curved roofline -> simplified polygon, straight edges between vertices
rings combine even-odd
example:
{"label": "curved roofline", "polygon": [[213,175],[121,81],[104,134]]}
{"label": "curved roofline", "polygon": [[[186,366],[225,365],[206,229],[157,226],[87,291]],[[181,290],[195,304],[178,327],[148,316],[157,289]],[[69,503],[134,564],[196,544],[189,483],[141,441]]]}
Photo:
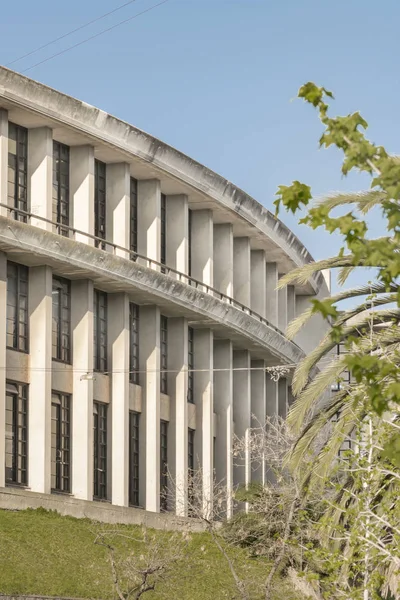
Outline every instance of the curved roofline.
{"label": "curved roofline", "polygon": [[[312,262],[313,258],[295,234],[266,208],[249,195],[229,181],[171,146],[143,131],[95,107],[4,67],[0,67],[0,97],[94,137],[150,164],[180,180],[238,214],[274,242],[292,261],[297,266]],[[315,293],[322,291],[329,294],[323,274],[318,273],[309,279]]]}

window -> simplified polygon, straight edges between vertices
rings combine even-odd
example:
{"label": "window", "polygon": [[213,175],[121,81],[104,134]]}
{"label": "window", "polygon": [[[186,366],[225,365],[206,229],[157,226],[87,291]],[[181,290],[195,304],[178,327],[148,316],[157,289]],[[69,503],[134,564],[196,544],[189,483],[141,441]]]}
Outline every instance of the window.
{"label": "window", "polygon": [[11,262],[7,262],[7,347],[28,353],[28,267]]}
{"label": "window", "polygon": [[98,290],[94,290],[94,312],[93,316],[94,324],[93,322],[94,330],[94,370],[104,372],[107,370],[107,294]]}
{"label": "window", "polygon": [[[130,182],[130,251],[136,253],[138,250],[138,215],[137,192],[137,180],[131,177]],[[130,257],[134,260],[136,259],[135,255]]]}
{"label": "window", "polygon": [[96,499],[107,499],[107,405],[99,402],[93,402],[94,412],[94,490],[93,494]]}
{"label": "window", "polygon": [[[106,164],[95,159],[95,236],[104,240],[106,239]],[[97,240],[95,242],[95,246],[104,250],[106,246],[104,242]]]}
{"label": "window", "polygon": [[193,512],[194,494],[194,480],[193,482],[194,474],[194,442],[195,430],[189,428],[188,431],[188,493],[189,511],[189,515]]}
{"label": "window", "polygon": [[70,152],[69,147],[59,142],[53,141],[53,187],[52,210],[52,222],[58,224],[54,227],[55,231],[61,235],[66,236],[70,235],[67,227],[62,226],[69,226],[69,180]]}
{"label": "window", "polygon": [[168,320],[166,316],[161,316],[160,321],[160,371],[161,369],[160,378],[160,389],[161,393],[166,394],[168,393],[167,378],[168,375],[167,370],[168,338]]}
{"label": "window", "polygon": [[168,463],[167,465],[168,457],[168,422],[161,420],[160,423],[160,509],[164,511],[168,511]]}
{"label": "window", "polygon": [[133,506],[139,506],[139,422],[140,414],[136,412],[130,411],[129,416],[129,495],[129,504]]}
{"label": "window", "polygon": [[5,477],[7,483],[25,485],[27,484],[28,440],[27,437],[28,432],[27,423],[28,416],[27,412],[28,408],[28,386],[23,384],[6,381],[6,388],[5,443]]}
{"label": "window", "polygon": [[66,394],[52,392],[51,420],[51,489],[57,491],[70,493],[71,480],[70,475],[71,449],[70,445],[71,441],[71,420],[70,416],[71,404],[71,397]]}
{"label": "window", "polygon": [[137,384],[139,383],[139,313],[139,306],[133,303],[130,303],[130,339],[129,362],[130,382]]}
{"label": "window", "polygon": [[188,330],[188,386],[187,401],[190,403],[194,403],[194,371],[193,373],[194,365],[194,332],[193,328],[189,327]]}
{"label": "window", "polygon": [[188,275],[191,276],[192,274],[192,210],[189,209],[188,212]]}
{"label": "window", "polygon": [[[165,194],[161,194],[161,228],[160,239],[161,243],[160,256],[160,261],[162,265],[166,265],[166,198]],[[161,272],[165,273],[165,269],[162,267]]]}
{"label": "window", "polygon": [[53,277],[52,296],[52,358],[67,363],[71,363],[71,294],[69,281],[58,277]]}
{"label": "window", "polygon": [[[9,123],[8,156],[8,205],[20,210],[28,212],[27,186],[27,147],[28,133],[26,129],[10,122]],[[15,220],[26,222],[28,217],[12,210],[11,214]]]}

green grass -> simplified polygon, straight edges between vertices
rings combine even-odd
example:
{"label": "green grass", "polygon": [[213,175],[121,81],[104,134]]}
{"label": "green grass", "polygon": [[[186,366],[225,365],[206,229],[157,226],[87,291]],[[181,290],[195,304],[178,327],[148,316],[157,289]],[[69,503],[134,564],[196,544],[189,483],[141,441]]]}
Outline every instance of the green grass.
{"label": "green grass", "polygon": [[[115,598],[111,578],[107,550],[94,544],[96,534],[103,525],[87,520],[81,520],[38,509],[15,512],[0,510],[0,594],[27,594],[109,599]],[[235,597],[235,588],[226,563],[207,533],[190,534],[188,550],[184,559],[177,564],[171,574],[154,593],[145,594],[145,599],[202,600],[231,599]],[[249,559],[244,549],[229,549],[230,555],[243,579],[252,580],[261,585],[267,573],[267,565],[262,561]],[[282,579],[277,585],[276,600],[290,600],[296,597]],[[139,536],[141,531],[138,526],[117,526],[124,534]],[[135,543],[124,539],[119,546],[119,552],[135,551]],[[255,593],[251,598],[262,598],[262,594]],[[161,536],[171,536],[164,532],[154,532]]]}

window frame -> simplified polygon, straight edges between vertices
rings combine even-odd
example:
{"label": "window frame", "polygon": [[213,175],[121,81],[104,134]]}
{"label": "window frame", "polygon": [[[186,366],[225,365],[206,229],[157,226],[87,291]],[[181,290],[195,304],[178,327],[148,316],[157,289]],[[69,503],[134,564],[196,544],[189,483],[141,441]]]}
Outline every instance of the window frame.
{"label": "window frame", "polygon": [[65,237],[69,237],[70,213],[70,147],[53,139],[53,157],[52,210],[53,230],[60,235]]}
{"label": "window frame", "polygon": [[168,430],[169,422],[164,420],[160,420],[160,511],[164,512],[168,510]]}
{"label": "window frame", "polygon": [[168,365],[168,318],[161,314],[160,319],[160,393],[167,395],[168,393],[168,371],[167,373]]}
{"label": "window frame", "polygon": [[93,500],[107,500],[108,496],[107,491],[107,469],[108,433],[108,405],[105,403],[93,401],[93,486]]}
{"label": "window frame", "polygon": [[187,402],[193,404],[195,403],[194,394],[194,334],[194,330],[192,327],[188,327],[188,379],[187,386],[188,384],[187,395]]}
{"label": "window frame", "polygon": [[[72,360],[71,343],[71,281],[58,276],[53,276],[52,285],[52,360],[65,363],[70,365]],[[57,294],[58,300],[57,305],[55,304],[54,299]],[[58,313],[55,319],[55,306]],[[68,317],[64,318],[64,313],[65,311]],[[56,344],[54,344],[54,335],[56,338]]]}
{"label": "window frame", "polygon": [[107,181],[107,164],[97,159],[95,159],[95,192],[94,196],[95,237],[105,241],[95,240],[95,247],[105,250],[106,246],[105,242],[106,238],[106,209]]}
{"label": "window frame", "polygon": [[139,462],[140,460],[140,413],[135,411],[129,411],[129,505],[139,507],[140,480]]}
{"label": "window frame", "polygon": [[[28,129],[10,121],[8,123],[8,155],[7,164],[8,168],[7,181],[7,204],[15,209],[10,211],[10,216],[15,220],[26,223],[27,221],[27,215],[22,215],[15,211],[20,210],[28,213]],[[15,141],[16,147],[15,155],[10,152],[10,141]],[[14,181],[10,181],[10,172],[14,171]],[[15,140],[12,136],[12,132],[15,132]],[[15,188],[10,195],[11,187]],[[15,158],[11,162],[11,157]]]}
{"label": "window frame", "polygon": [[[108,368],[108,293],[95,289],[93,293],[93,300],[94,304],[93,311],[93,331],[94,335],[93,344],[94,361],[93,368],[95,372],[107,372]],[[100,310],[103,310],[104,316],[100,317]],[[104,344],[101,343],[102,336],[104,336]],[[101,357],[102,349],[104,352],[104,358]],[[104,330],[102,330],[102,324],[104,324]],[[102,300],[105,302],[101,305]]]}
{"label": "window frame", "polygon": [[[52,390],[51,433],[51,492],[71,494],[71,462],[72,454],[71,443],[72,439],[71,432],[71,427],[72,423],[71,416],[71,412],[72,398],[70,394],[59,392]],[[56,407],[56,418],[53,417],[53,408]],[[52,435],[55,435],[55,447],[53,444],[54,439]],[[53,432],[53,423],[57,431]],[[55,458],[53,461],[53,449],[55,452]]]}
{"label": "window frame", "polygon": [[139,306],[134,303],[130,303],[129,306],[129,379],[131,383],[138,385],[139,383],[139,355],[140,351],[139,338],[139,321],[140,315]]}
{"label": "window frame", "polygon": [[163,267],[161,267],[161,272],[163,273],[167,272],[164,266],[166,265],[166,243],[167,235],[166,212],[166,195],[161,193],[160,206],[160,262]]}
{"label": "window frame", "polygon": [[[130,180],[130,249],[131,253],[137,254],[138,250],[138,182],[135,178],[131,177]],[[136,260],[137,257],[131,255],[131,260]]]}
{"label": "window frame", "polygon": [[[27,384],[10,380],[6,380],[5,417],[5,480],[6,486],[19,486],[24,487],[28,486],[29,440],[28,438],[29,434],[29,399],[28,394],[29,388]],[[8,417],[10,412],[12,413],[11,424],[11,432],[8,428]],[[11,412],[7,405],[9,396],[12,398],[12,403]],[[7,451],[7,441],[11,439],[11,453]],[[11,467],[7,466],[7,457],[11,455]],[[12,473],[11,477],[6,476],[9,468]]]}
{"label": "window frame", "polygon": [[[20,352],[29,353],[29,267],[11,261],[7,261],[7,291],[6,338],[6,347]],[[14,308],[10,302],[11,292],[9,282],[15,279],[15,295],[16,301]],[[12,320],[9,315],[9,307],[15,310],[14,318]],[[21,335],[20,330],[22,326],[25,331],[25,335]],[[22,313],[25,313],[25,321],[20,319]],[[15,276],[11,276],[11,269],[15,269]],[[9,345],[9,336],[12,336],[12,345]],[[11,333],[8,330],[10,325]],[[21,291],[22,287],[26,291]]]}

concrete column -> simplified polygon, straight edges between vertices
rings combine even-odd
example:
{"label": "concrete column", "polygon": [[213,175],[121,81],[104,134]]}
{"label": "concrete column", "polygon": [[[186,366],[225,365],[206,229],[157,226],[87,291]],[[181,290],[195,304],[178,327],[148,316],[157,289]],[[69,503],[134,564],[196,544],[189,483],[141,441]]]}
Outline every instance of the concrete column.
{"label": "concrete column", "polygon": [[[47,127],[29,129],[28,142],[28,181],[29,203],[31,213],[47,219],[51,221],[52,217],[52,197],[53,167],[53,147],[52,130]],[[50,231],[54,228],[51,224],[32,217],[31,224],[37,227]]]}
{"label": "concrete column", "polygon": [[159,179],[148,180],[138,181],[138,223],[140,224],[138,228],[138,253],[160,263],[161,255],[161,189]]}
{"label": "concrete column", "polygon": [[251,259],[250,238],[246,237],[239,237],[233,239],[233,297],[239,302],[247,307],[250,307],[251,301]]}
{"label": "concrete column", "polygon": [[250,369],[251,365],[251,359],[249,351],[245,350],[235,350],[233,354],[233,418],[235,426],[235,435],[240,439],[245,440],[246,446],[244,460],[240,461],[237,457],[235,458],[234,475],[234,485],[248,485],[251,479],[251,470],[249,445],[249,436],[251,424],[251,373]]}
{"label": "concrete column", "polygon": [[111,357],[112,376],[111,381],[111,436],[112,440],[111,471],[111,492],[112,504],[123,506],[128,506],[129,502],[129,365],[129,299],[126,293],[108,294],[108,323],[109,345]]}
{"label": "concrete column", "polygon": [[214,250],[213,254],[214,258],[214,286],[217,290],[230,297],[233,297],[233,232],[232,223],[214,225]]}
{"label": "concrete column", "polygon": [[265,252],[262,250],[251,250],[251,301],[250,303],[251,309],[259,314],[263,317],[266,317],[266,300],[267,302],[266,293],[267,295],[266,286],[266,267]]}
{"label": "concrete column", "polygon": [[146,483],[141,488],[140,504],[150,511],[159,513],[160,507],[160,312],[157,306],[142,306],[140,310],[139,332],[140,338],[140,384],[142,388],[142,417],[140,421],[140,479]]}
{"label": "concrete column", "polygon": [[[262,360],[254,360],[250,363],[252,368],[251,375],[251,427],[254,429],[259,429],[265,426],[266,408],[266,383],[265,362]],[[265,461],[258,456],[256,463],[251,465],[252,467],[252,480],[263,484],[265,483]]]}
{"label": "concrete column", "polygon": [[187,195],[172,195],[167,197],[166,206],[166,229],[168,233],[166,241],[166,264],[180,272],[186,274],[188,273],[188,265],[189,251],[188,244],[189,230],[188,207],[188,200]]}
{"label": "concrete column", "polygon": [[196,406],[197,435],[195,437],[195,453],[199,460],[203,479],[202,483],[203,489],[202,493],[203,499],[203,513],[206,518],[212,513],[213,487],[214,474],[213,469],[213,414],[214,410],[213,387],[213,368],[214,364],[213,351],[213,330],[205,329],[203,330],[194,330],[194,395]]}
{"label": "concrete column", "polygon": [[[130,245],[130,166],[126,163],[115,163],[107,165],[107,174],[106,185],[107,189],[106,218],[106,231],[111,232],[111,241],[125,249],[129,249]],[[129,252],[117,248],[114,253],[118,256],[129,259]]]}
{"label": "concrete column", "polygon": [[266,378],[266,417],[274,417],[278,415],[278,383],[273,380],[267,371]]}
{"label": "concrete column", "polygon": [[278,413],[281,418],[286,419],[288,408],[288,387],[286,378],[281,377],[278,382]]}
{"label": "concrete column", "polygon": [[[0,109],[0,204],[8,204],[8,189],[7,191],[8,183],[8,112],[4,109]],[[8,216],[9,214],[6,208],[0,207],[0,216]]]}
{"label": "concrete column", "polygon": [[31,379],[29,393],[29,433],[28,437],[29,453],[29,484],[32,491],[44,493],[50,493],[51,483],[51,427],[52,335],[52,270],[46,266],[30,268],[29,274],[29,317],[30,339],[30,359]]}
{"label": "concrete column", "polygon": [[295,287],[293,286],[287,286],[287,324],[289,325],[291,321],[295,318],[296,310],[296,302]]}
{"label": "concrete column", "polygon": [[93,461],[93,282],[88,280],[72,281],[71,298],[71,322],[73,346],[73,385],[72,428],[72,491],[75,497],[84,500],[93,500],[93,472],[94,468]]}
{"label": "concrete column", "polygon": [[5,486],[5,411],[6,367],[6,327],[7,305],[7,258],[5,253],[1,252],[0,255],[0,363],[3,367],[0,371],[0,488]]}
{"label": "concrete column", "polygon": [[286,286],[278,290],[278,328],[285,334],[288,322],[288,290],[287,286]]}
{"label": "concrete column", "polygon": [[227,518],[232,516],[233,460],[232,454],[233,436],[233,370],[232,372],[233,359],[232,342],[229,340],[215,340],[214,347],[214,391],[214,403],[218,421],[218,434],[216,438],[215,449],[215,464],[216,478],[217,482],[226,482],[227,496],[227,504],[226,506]]}
{"label": "concrete column", "polygon": [[266,317],[269,322],[273,325],[278,326],[278,293],[277,289],[278,281],[278,268],[276,263],[266,263]]}
{"label": "concrete column", "polygon": [[[86,145],[84,146],[76,146],[70,148],[70,195],[72,207],[72,219],[73,227],[84,233],[94,235],[94,198],[95,182],[94,175],[95,171],[94,154],[94,147]],[[94,240],[87,237],[81,234],[75,233],[75,240],[90,245],[94,246]]]}
{"label": "concrete column", "polygon": [[168,371],[168,387],[170,399],[170,416],[168,448],[169,468],[174,484],[175,496],[175,506],[176,514],[180,516],[187,516],[188,460],[188,417],[187,400],[188,378],[188,327],[186,318],[169,318],[168,323]]}
{"label": "concrete column", "polygon": [[213,215],[211,210],[192,210],[191,215],[191,276],[196,279],[213,288]]}

